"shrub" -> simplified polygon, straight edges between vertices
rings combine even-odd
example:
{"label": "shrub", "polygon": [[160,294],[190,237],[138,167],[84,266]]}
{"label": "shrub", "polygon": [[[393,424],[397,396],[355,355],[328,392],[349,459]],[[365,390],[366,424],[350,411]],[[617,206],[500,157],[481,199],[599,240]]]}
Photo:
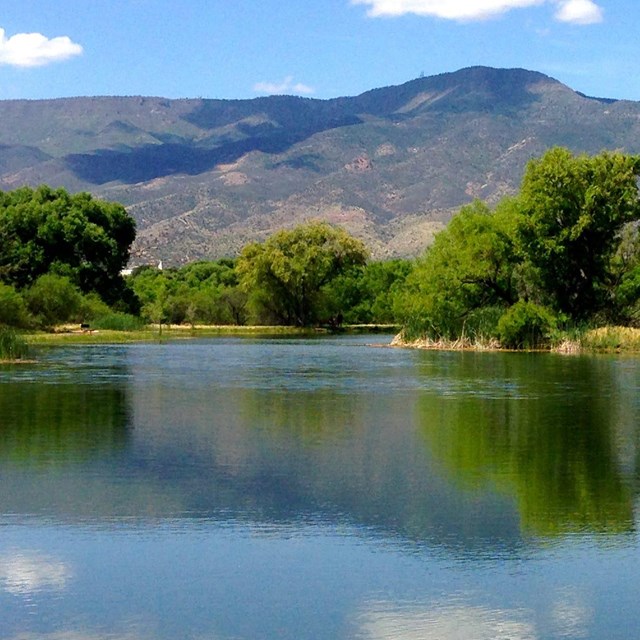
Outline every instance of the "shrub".
{"label": "shrub", "polygon": [[0,325],[6,325],[16,327],[27,327],[29,323],[29,314],[25,302],[20,293],[16,291],[14,287],[6,284],[0,283]]}
{"label": "shrub", "polygon": [[129,331],[133,331],[141,329],[144,325],[144,321],[140,318],[123,312],[111,312],[98,317],[93,320],[91,324],[92,328],[104,330]]}
{"label": "shrub", "polygon": [[521,349],[532,349],[547,345],[558,328],[558,318],[547,308],[530,302],[518,301],[505,312],[498,322],[497,333],[502,346],[506,348]]}
{"label": "shrub", "polygon": [[78,315],[79,320],[83,322],[89,322],[112,313],[112,309],[103,301],[97,293],[92,292],[83,296],[79,306]]}
{"label": "shrub", "polygon": [[27,304],[32,314],[45,326],[52,326],[69,321],[76,318],[80,310],[83,297],[79,290],[67,277],[51,274],[45,274],[38,278],[26,293]]}

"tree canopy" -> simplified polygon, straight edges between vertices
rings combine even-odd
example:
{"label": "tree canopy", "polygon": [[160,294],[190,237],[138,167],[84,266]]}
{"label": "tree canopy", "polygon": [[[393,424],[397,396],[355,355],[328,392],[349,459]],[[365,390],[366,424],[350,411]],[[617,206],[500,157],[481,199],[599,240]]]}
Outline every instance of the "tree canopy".
{"label": "tree canopy", "polygon": [[525,260],[533,267],[532,273],[547,302],[553,307],[575,319],[585,319],[602,309],[610,300],[610,286],[612,282],[612,259],[620,243],[620,234],[624,225],[640,217],[640,202],[638,196],[638,177],[640,173],[640,158],[619,153],[602,153],[592,157],[585,155],[574,156],[566,149],[556,147],[539,159],[530,161],[525,172],[519,197],[518,239]]}
{"label": "tree canopy", "polygon": [[130,247],[135,237],[135,224],[122,205],[98,200],[86,193],[70,194],[65,190],[42,186],[35,189],[25,187],[11,192],[0,192],[0,280],[19,289],[32,285],[40,276],[49,273],[67,277],[83,292],[96,292],[108,303],[114,303],[124,295],[124,283],[119,273],[128,263]]}
{"label": "tree canopy", "polygon": [[437,235],[434,242],[408,279],[406,295],[400,302],[406,319],[412,324],[417,324],[421,330],[438,337],[453,338],[460,335],[472,320],[473,313],[480,308],[494,306],[506,307],[517,300],[514,277],[514,245],[510,215],[510,203],[506,202],[497,212],[492,212],[486,204],[478,201],[463,208],[451,221],[446,229]]}
{"label": "tree canopy", "polygon": [[311,326],[320,324],[405,323],[405,336],[453,339],[488,337],[510,347],[534,347],[551,340],[569,327],[614,323],[640,326],[640,157],[605,152],[595,156],[576,155],[558,147],[527,164],[519,194],[502,200],[493,208],[478,200],[462,208],[421,259],[369,262],[365,245],[344,230],[319,221],[276,232],[263,242],[248,244],[237,259],[197,262],[178,268],[139,267],[126,284],[119,273],[127,263],[136,225],[121,205],[99,201],[86,194],[71,195],[62,189],[24,188],[0,196],[0,323],[18,326],[50,326],[65,320],[85,322],[111,313],[125,297],[136,301],[143,320],[160,323],[246,324]]}
{"label": "tree canopy", "polygon": [[640,220],[640,200],[638,190],[640,158],[619,153],[602,153],[596,156],[574,155],[565,149],[555,148],[527,165],[519,195],[501,201],[493,211],[480,201],[463,208],[437,237],[408,280],[408,287],[401,304],[403,317],[410,334],[426,334],[433,338],[457,338],[466,331],[482,331],[508,340],[514,346],[535,342],[561,323],[604,322],[636,318],[640,285],[640,232],[636,221]]}
{"label": "tree canopy", "polygon": [[307,326],[323,320],[323,314],[327,313],[325,288],[338,276],[354,266],[365,264],[368,253],[363,243],[349,235],[346,231],[322,222],[304,224],[290,230],[279,231],[262,243],[253,243],[244,248],[240,256],[237,268],[241,286],[250,296],[250,302],[255,313],[259,318],[280,324]]}

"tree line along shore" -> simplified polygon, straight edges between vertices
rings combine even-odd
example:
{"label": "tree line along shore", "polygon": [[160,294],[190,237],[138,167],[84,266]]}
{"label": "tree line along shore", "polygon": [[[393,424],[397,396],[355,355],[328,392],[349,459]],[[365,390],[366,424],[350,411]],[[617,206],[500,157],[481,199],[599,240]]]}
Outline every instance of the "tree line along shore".
{"label": "tree line along shore", "polygon": [[233,327],[284,327],[337,330],[347,325],[381,325],[402,327],[395,344],[439,348],[464,348],[640,350],[640,203],[638,189],[640,157],[606,152],[593,156],[577,155],[556,147],[527,165],[519,192],[491,206],[477,200],[462,208],[420,258],[370,261],[366,245],[343,230],[320,221],[276,232],[263,242],[248,243],[237,257],[194,262],[175,269],[141,265],[123,277],[135,235],[135,222],[121,205],[45,186],[0,193],[0,358],[17,354],[9,345],[25,343],[20,332],[51,332],[56,326],[73,323],[95,332],[118,331],[141,335],[153,324],[157,334],[169,325]]}

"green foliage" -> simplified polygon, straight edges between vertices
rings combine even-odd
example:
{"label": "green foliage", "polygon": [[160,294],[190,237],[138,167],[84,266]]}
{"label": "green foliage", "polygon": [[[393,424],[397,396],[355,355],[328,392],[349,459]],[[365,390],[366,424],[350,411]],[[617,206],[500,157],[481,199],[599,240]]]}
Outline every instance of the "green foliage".
{"label": "green foliage", "polygon": [[42,275],[50,273],[66,277],[83,292],[96,292],[110,305],[124,297],[124,283],[120,273],[128,261],[130,246],[135,237],[135,222],[119,204],[96,200],[86,193],[71,195],[63,189],[53,190],[45,185],[34,190],[26,187],[12,192],[0,193],[0,280],[21,289],[29,287]]}
{"label": "green foliage", "polygon": [[234,259],[223,259],[213,262],[201,261],[189,264],[179,269],[158,270],[152,267],[145,267],[136,269],[130,280],[133,288],[142,305],[142,316],[149,322],[179,324],[185,323],[196,324],[245,324],[247,295],[239,289]]}
{"label": "green foliage", "polygon": [[103,301],[97,293],[92,292],[82,297],[78,314],[78,319],[82,322],[90,322],[98,318],[109,314],[113,312],[111,308]]}
{"label": "green foliage", "polygon": [[261,244],[253,243],[244,248],[238,261],[237,269],[241,287],[249,297],[249,305],[255,319],[262,323],[307,326],[327,320],[327,315],[332,312],[325,289],[333,280],[356,266],[366,264],[367,251],[363,244],[343,230],[324,223],[309,223],[290,230],[279,231]]}
{"label": "green foliage", "polygon": [[532,268],[531,272],[539,289],[540,300],[577,320],[586,319],[603,310],[610,302],[609,286],[612,281],[612,261],[620,243],[620,233],[625,224],[638,219],[640,215],[637,180],[640,173],[640,162],[638,158],[617,153],[604,153],[591,157],[585,155],[573,156],[568,150],[557,148],[548,152],[540,159],[531,161],[526,169],[518,202],[520,211],[517,227],[518,241],[525,260]]}
{"label": "green foliage", "polygon": [[[480,202],[463,208],[440,234],[407,280],[405,292],[395,307],[405,323],[405,335],[409,338],[456,339],[462,336],[477,338],[479,331],[490,331],[510,347],[532,347],[548,340],[558,321],[550,310],[575,324],[616,322],[629,324],[640,323],[640,235],[636,221],[640,218],[637,178],[640,174],[640,159],[616,153],[605,153],[595,156],[573,156],[568,150],[557,148],[528,164],[519,196],[501,201],[493,212]],[[508,310],[498,323],[494,320],[499,309]]]}
{"label": "green foliage", "polygon": [[463,208],[452,220],[448,227],[436,236],[435,242],[408,278],[404,299],[397,304],[397,310],[407,326],[407,333],[414,338],[425,334],[434,339],[454,339],[470,328],[469,321],[475,311],[484,307],[501,306],[505,307],[516,301],[514,274],[516,259],[511,231],[512,221],[511,214],[512,206],[510,201],[505,201],[496,212],[491,212],[485,204],[478,202]]}
{"label": "green foliage", "polygon": [[0,325],[6,325],[16,327],[27,327],[30,323],[30,319],[28,310],[24,300],[20,293],[12,286],[0,283]]}
{"label": "green foliage", "polygon": [[327,304],[331,316],[336,317],[340,315],[345,324],[387,324],[397,322],[394,304],[413,266],[412,261],[397,259],[388,261],[370,262],[364,266],[357,266],[338,276],[325,286],[324,291],[327,297]]}
{"label": "green foliage", "polygon": [[28,309],[41,325],[48,327],[77,319],[82,305],[82,295],[78,288],[66,277],[50,274],[46,274],[39,277],[25,293]]}
{"label": "green foliage", "polygon": [[609,324],[619,324],[640,327],[640,224],[627,224],[620,234],[620,240],[618,248],[611,262],[611,285],[609,289],[610,302],[606,309],[604,320]]}
{"label": "green foliage", "polygon": [[121,312],[112,312],[96,317],[91,323],[91,328],[101,330],[130,331],[134,331],[142,329],[144,325],[143,319],[133,315]]}
{"label": "green foliage", "polygon": [[[213,262],[201,261],[176,269],[161,270],[151,267],[142,267],[135,270],[129,281],[142,305],[142,316],[147,322],[176,324],[239,325],[246,324],[252,312],[251,320],[263,324],[286,324],[282,316],[271,312],[281,301],[261,290],[240,286],[236,260],[224,259]],[[312,295],[314,322],[329,322],[341,318],[345,323],[394,322],[394,302],[402,285],[413,265],[412,261],[400,260],[363,264],[346,256],[338,257],[346,265],[337,264],[336,273]],[[314,274],[305,275],[306,281],[313,283]],[[331,250],[331,245],[328,241],[324,249]],[[356,243],[358,250],[363,251],[362,244]],[[342,249],[349,252],[349,242]]]}
{"label": "green foliage", "polygon": [[506,348],[519,349],[533,349],[548,345],[551,339],[558,329],[558,319],[550,310],[534,303],[520,300],[507,310],[498,321],[497,332],[501,345]]}
{"label": "green foliage", "polygon": [[29,354],[29,348],[24,338],[17,333],[14,328],[0,326],[0,359],[7,360],[16,360],[26,358]]}

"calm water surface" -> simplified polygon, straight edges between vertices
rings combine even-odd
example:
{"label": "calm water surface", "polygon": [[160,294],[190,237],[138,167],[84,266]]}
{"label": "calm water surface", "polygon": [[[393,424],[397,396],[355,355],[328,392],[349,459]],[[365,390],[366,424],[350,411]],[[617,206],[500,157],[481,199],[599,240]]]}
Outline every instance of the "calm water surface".
{"label": "calm water surface", "polygon": [[61,348],[42,351],[37,365],[0,366],[0,638],[13,640],[284,639],[516,640],[640,638],[640,546],[637,533],[640,460],[640,358],[420,352],[371,347],[389,338],[373,336],[311,339],[224,339],[163,344]]}

